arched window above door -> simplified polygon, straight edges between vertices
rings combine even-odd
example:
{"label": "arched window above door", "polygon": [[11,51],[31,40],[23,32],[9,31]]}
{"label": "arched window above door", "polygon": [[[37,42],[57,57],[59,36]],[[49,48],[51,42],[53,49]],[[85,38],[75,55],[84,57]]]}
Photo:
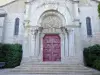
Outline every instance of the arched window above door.
{"label": "arched window above door", "polygon": [[15,19],[15,24],[14,35],[18,35],[19,31],[19,23],[20,19],[18,18]]}
{"label": "arched window above door", "polygon": [[87,33],[88,36],[92,36],[92,31],[91,22],[91,18],[90,17],[86,17],[86,21]]}

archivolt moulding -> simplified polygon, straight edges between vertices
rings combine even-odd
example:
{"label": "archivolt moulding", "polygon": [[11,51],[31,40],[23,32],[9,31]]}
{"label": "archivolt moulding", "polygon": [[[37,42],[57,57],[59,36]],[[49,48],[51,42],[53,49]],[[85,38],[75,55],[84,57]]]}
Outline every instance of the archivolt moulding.
{"label": "archivolt moulding", "polygon": [[66,25],[66,21],[64,17],[61,13],[56,10],[48,10],[44,12],[40,17],[38,22],[40,26],[41,25],[43,27],[52,27],[50,28],[55,27],[61,27],[65,25]]}

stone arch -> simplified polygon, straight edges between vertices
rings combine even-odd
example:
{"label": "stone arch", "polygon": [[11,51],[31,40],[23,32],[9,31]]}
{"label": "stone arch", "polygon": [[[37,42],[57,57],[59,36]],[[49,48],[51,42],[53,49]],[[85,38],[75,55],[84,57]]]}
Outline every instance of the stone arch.
{"label": "stone arch", "polygon": [[43,12],[39,19],[39,22],[38,20],[39,25],[41,25],[43,27],[52,27],[50,28],[55,27],[61,27],[65,25],[66,23],[66,21],[64,17],[59,11],[55,10],[48,10],[44,12]]}
{"label": "stone arch", "polygon": [[[33,15],[33,14],[36,16],[31,16],[30,19],[31,23],[30,21],[30,24],[36,26],[42,26],[38,24],[41,24],[39,23],[40,17],[41,15],[47,11],[52,10],[54,10],[58,12],[64,16],[62,17],[64,17],[66,22],[65,25],[72,25],[73,23],[73,19],[74,21],[73,16],[71,12],[68,7],[69,6],[58,4],[60,5],[54,4],[41,4],[43,3],[38,4],[36,7],[35,5],[35,9],[33,4],[31,7],[31,13],[29,14]],[[36,1],[36,3],[37,3],[37,2]]]}

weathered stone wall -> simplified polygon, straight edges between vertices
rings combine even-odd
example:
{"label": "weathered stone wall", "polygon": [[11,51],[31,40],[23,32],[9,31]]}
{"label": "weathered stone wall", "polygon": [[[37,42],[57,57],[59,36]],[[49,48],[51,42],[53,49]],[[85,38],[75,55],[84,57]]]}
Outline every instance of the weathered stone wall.
{"label": "weathered stone wall", "polygon": [[[4,31],[3,42],[6,43],[22,43],[23,33],[23,28],[24,18],[25,6],[25,2],[24,4],[25,0],[17,0],[19,1],[12,2],[7,4],[0,8],[4,10],[7,15],[5,17],[4,26],[5,24]],[[18,36],[14,36],[14,34],[15,20],[17,18],[21,19],[20,20],[19,31],[19,35]]]}
{"label": "weathered stone wall", "polygon": [[[81,32],[82,42],[82,46],[83,48],[86,47],[90,46],[96,43],[91,40],[94,40],[94,37],[96,41],[96,36],[99,34],[96,34],[100,32],[100,21],[98,15],[98,13],[97,8],[98,10],[97,6],[98,8],[98,3],[96,1],[92,1],[88,4],[83,6],[84,5],[80,6],[80,16],[81,28]],[[86,17],[90,17],[91,19],[91,25],[92,31],[92,35],[90,38],[87,34],[87,30],[86,21]]]}
{"label": "weathered stone wall", "polygon": [[[33,0],[32,2],[28,3],[25,4],[23,0],[19,0],[15,2],[14,2],[3,7],[1,9],[5,10],[5,11],[7,14],[4,21],[3,42],[6,43],[22,43],[23,45],[23,57],[28,57],[26,58],[35,57],[34,60],[36,59],[42,60],[42,51],[42,47],[40,47],[42,43],[42,38],[45,34],[46,33],[51,33],[49,32],[55,33],[59,33],[62,39],[62,55],[64,62],[70,63],[71,61],[76,62],[78,63],[82,63],[83,59],[83,53],[82,55],[83,48],[94,44],[99,39],[98,36],[100,31],[99,20],[97,11],[97,7],[98,3],[95,1],[91,1],[90,3],[84,4],[79,4],[78,1],[66,0]],[[88,37],[87,35],[86,24],[86,17],[90,17],[91,18],[91,22],[93,35],[92,37]],[[14,30],[15,22],[15,18],[19,18],[20,20],[19,34],[18,36],[14,36]],[[51,25],[54,23],[55,27],[60,28],[57,30],[43,30],[43,34],[41,30],[42,29],[41,26],[44,27],[46,27],[46,25],[44,25],[48,23]],[[25,29],[23,25],[26,25],[24,21],[26,18],[26,17],[28,17],[27,19],[31,22],[29,22],[30,27],[29,31],[25,31],[28,27]],[[54,16],[49,15],[49,18],[47,13],[44,13],[50,11],[56,11],[63,16],[57,16],[55,12],[49,12],[55,14]],[[65,29],[62,33],[60,27],[66,27],[64,28],[68,30],[68,33],[66,33]],[[81,27],[79,27],[79,22],[81,22]],[[64,52],[64,45],[66,50]],[[29,10],[27,7],[25,6],[29,6]],[[58,24],[57,22],[63,22]],[[69,40],[69,44],[68,42],[64,42]],[[53,20],[49,19],[51,18],[55,20]],[[45,14],[45,17],[42,16]],[[1,34],[3,32],[1,31],[0,31]],[[64,18],[62,21],[62,17]],[[40,53],[41,55],[37,55]],[[52,26],[50,26],[50,27],[54,27]],[[37,36],[34,35],[37,34]],[[64,37],[65,37],[65,39],[64,41]],[[68,39],[66,39],[66,38],[70,38]],[[66,61],[69,60],[71,60],[70,61]],[[1,24],[3,21],[2,19],[2,21]],[[42,34],[41,36],[39,35]],[[56,15],[56,19],[55,17]],[[49,24],[48,26],[49,28]],[[1,38],[0,40],[1,42]],[[39,41],[40,39],[40,43]],[[29,60],[31,60],[30,58]],[[57,20],[59,21],[56,21]],[[35,43],[36,42],[38,43]],[[37,57],[38,56],[40,57]]]}

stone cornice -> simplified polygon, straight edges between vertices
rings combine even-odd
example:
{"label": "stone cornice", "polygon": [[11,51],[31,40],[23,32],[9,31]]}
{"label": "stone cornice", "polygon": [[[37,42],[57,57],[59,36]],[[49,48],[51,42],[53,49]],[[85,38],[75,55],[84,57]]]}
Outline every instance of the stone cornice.
{"label": "stone cornice", "polygon": [[2,14],[0,14],[0,17],[4,17],[8,14],[4,13]]}
{"label": "stone cornice", "polygon": [[94,1],[98,3],[100,2],[100,0],[92,0],[90,1]]}
{"label": "stone cornice", "polygon": [[[79,3],[79,0],[61,0],[66,2],[69,1],[70,1],[74,3]],[[26,4],[30,4],[35,1],[39,1],[37,0],[30,0],[25,2]],[[56,0],[54,2],[52,1],[44,1],[45,4],[45,2],[50,3],[58,3],[56,2],[55,2]],[[59,2],[59,1],[58,0],[58,2]]]}
{"label": "stone cornice", "polygon": [[5,10],[1,9],[0,10],[0,17],[5,17],[7,14]]}

